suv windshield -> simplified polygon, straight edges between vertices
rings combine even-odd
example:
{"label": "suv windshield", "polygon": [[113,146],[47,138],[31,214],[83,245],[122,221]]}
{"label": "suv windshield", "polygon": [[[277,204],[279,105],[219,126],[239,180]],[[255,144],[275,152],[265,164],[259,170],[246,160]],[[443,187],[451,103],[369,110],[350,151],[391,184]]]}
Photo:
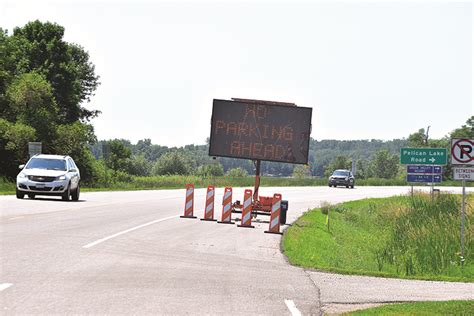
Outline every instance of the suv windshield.
{"label": "suv windshield", "polygon": [[64,160],[54,159],[37,158],[33,158],[28,164],[25,169],[38,169],[57,170],[66,171],[66,164]]}
{"label": "suv windshield", "polygon": [[336,171],[332,174],[335,176],[349,176],[349,172],[345,171]]}

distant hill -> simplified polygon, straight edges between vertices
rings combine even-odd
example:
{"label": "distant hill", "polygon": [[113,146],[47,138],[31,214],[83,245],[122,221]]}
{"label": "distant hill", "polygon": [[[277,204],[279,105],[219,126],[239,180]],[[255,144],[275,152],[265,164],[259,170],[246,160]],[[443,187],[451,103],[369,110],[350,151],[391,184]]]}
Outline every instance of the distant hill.
{"label": "distant hill", "polygon": [[[310,139],[309,162],[313,176],[324,176],[324,171],[328,164],[337,156],[344,156],[356,160],[366,160],[371,158],[375,152],[382,149],[386,149],[393,154],[398,154],[400,149],[408,144],[408,141],[404,139],[397,139],[389,141],[375,140],[320,140]],[[134,144],[127,140],[121,139],[120,141],[127,147],[131,149],[133,155],[142,155],[147,161],[154,162],[167,152],[176,150],[181,152],[187,156],[192,161],[194,166],[198,167],[202,165],[218,162],[222,164],[224,171],[234,168],[240,167],[246,170],[251,174],[255,173],[252,161],[247,160],[217,157],[215,160],[208,156],[208,145],[187,145],[183,147],[172,147],[162,146],[154,144],[148,139],[141,140]],[[267,175],[282,176],[290,176],[295,165],[286,163],[262,162],[262,173]],[[103,145],[106,141],[100,141],[91,147],[91,151],[98,160],[103,154]]]}
{"label": "distant hill", "polygon": [[323,176],[325,167],[337,156],[345,156],[355,160],[371,159],[375,152],[384,149],[388,150],[391,154],[399,154],[400,148],[408,145],[408,140],[404,139],[398,139],[387,141],[378,140],[374,139],[370,140],[324,140],[318,141],[311,138],[310,145],[310,149],[309,160],[313,176]]}

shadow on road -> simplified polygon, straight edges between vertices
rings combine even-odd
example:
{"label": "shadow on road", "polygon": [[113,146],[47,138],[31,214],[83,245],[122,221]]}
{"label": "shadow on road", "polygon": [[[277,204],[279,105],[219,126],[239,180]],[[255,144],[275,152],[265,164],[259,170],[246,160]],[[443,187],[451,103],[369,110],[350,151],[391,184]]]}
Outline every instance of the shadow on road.
{"label": "shadow on road", "polygon": [[30,198],[23,199],[25,200],[23,201],[48,201],[59,202],[63,202],[68,203],[66,202],[73,203],[85,202],[88,200],[81,200],[75,201],[69,200],[71,201],[65,201],[60,198],[42,197],[36,197],[32,199]]}

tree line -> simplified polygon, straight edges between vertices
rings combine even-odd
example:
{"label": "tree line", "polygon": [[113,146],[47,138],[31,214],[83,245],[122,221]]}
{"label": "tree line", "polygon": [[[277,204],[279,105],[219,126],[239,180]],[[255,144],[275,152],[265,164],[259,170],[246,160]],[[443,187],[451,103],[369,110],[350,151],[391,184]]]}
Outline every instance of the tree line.
{"label": "tree line", "polygon": [[[423,128],[411,134],[406,138],[389,141],[373,140],[353,140],[349,141],[329,140],[310,140],[309,157],[309,165],[297,165],[273,162],[262,162],[261,170],[263,175],[282,177],[327,177],[336,169],[351,169],[355,165],[355,175],[357,179],[378,178],[382,179],[405,178],[405,166],[399,164],[399,153],[401,147],[436,147],[447,148],[449,153],[450,141],[451,137],[461,137],[474,138],[474,115],[463,125],[441,139],[429,139]],[[181,147],[169,147],[152,144],[150,139],[139,140],[136,144],[124,139],[102,140],[90,147],[96,158],[118,175],[125,177],[129,175],[143,176],[160,175],[196,175],[204,177],[228,175],[233,177],[251,175],[256,171],[253,162],[248,160],[208,156],[209,144],[201,145],[189,145]],[[448,164],[444,169],[444,179],[451,179],[451,168]]]}
{"label": "tree line", "polygon": [[[232,177],[239,177],[255,173],[253,161],[208,156],[209,143],[179,147],[170,147],[153,144],[150,139],[143,139],[134,144],[126,139],[98,140],[90,121],[101,112],[85,107],[100,83],[88,54],[81,46],[64,41],[64,28],[58,24],[47,22],[33,21],[22,27],[15,28],[10,36],[6,30],[0,29],[0,177],[14,179],[18,171],[17,167],[28,160],[28,142],[41,141],[44,153],[71,155],[80,169],[83,181],[91,185],[102,185],[114,181],[128,181],[133,176],[172,175],[196,175],[204,177],[228,175]],[[349,169],[355,164],[357,178],[389,178],[402,177],[404,173],[403,167],[399,165],[399,151],[401,147],[440,147],[449,148],[450,137],[465,137],[474,138],[474,115],[466,123],[441,139],[427,139],[425,130],[421,129],[404,138],[387,141],[377,140],[310,140],[308,165],[297,165],[273,162],[262,162],[262,175],[282,177],[321,177],[328,176],[334,169]],[[451,178],[451,170],[449,166],[445,168],[445,178]]]}

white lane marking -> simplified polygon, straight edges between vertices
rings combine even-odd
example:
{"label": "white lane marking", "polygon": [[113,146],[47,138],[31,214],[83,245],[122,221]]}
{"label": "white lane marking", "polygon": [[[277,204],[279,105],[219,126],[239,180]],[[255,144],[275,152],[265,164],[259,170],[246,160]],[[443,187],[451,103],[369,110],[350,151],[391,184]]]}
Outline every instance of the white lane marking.
{"label": "white lane marking", "polygon": [[12,286],[14,284],[8,283],[2,283],[4,284],[0,284],[0,292]]}
{"label": "white lane marking", "polygon": [[179,215],[174,215],[176,216],[172,216],[156,220],[137,226],[118,233],[109,236],[95,241],[84,246],[81,248],[90,248],[96,245],[111,239],[127,233],[136,230],[150,225],[168,220],[179,217]]}
{"label": "white lane marking", "polygon": [[16,216],[18,217],[13,217],[8,220],[12,220],[24,218],[24,216]]}
{"label": "white lane marking", "polygon": [[286,300],[286,299],[284,300],[286,305],[290,311],[292,315],[293,316],[301,316],[301,313],[297,308],[293,300]]}

